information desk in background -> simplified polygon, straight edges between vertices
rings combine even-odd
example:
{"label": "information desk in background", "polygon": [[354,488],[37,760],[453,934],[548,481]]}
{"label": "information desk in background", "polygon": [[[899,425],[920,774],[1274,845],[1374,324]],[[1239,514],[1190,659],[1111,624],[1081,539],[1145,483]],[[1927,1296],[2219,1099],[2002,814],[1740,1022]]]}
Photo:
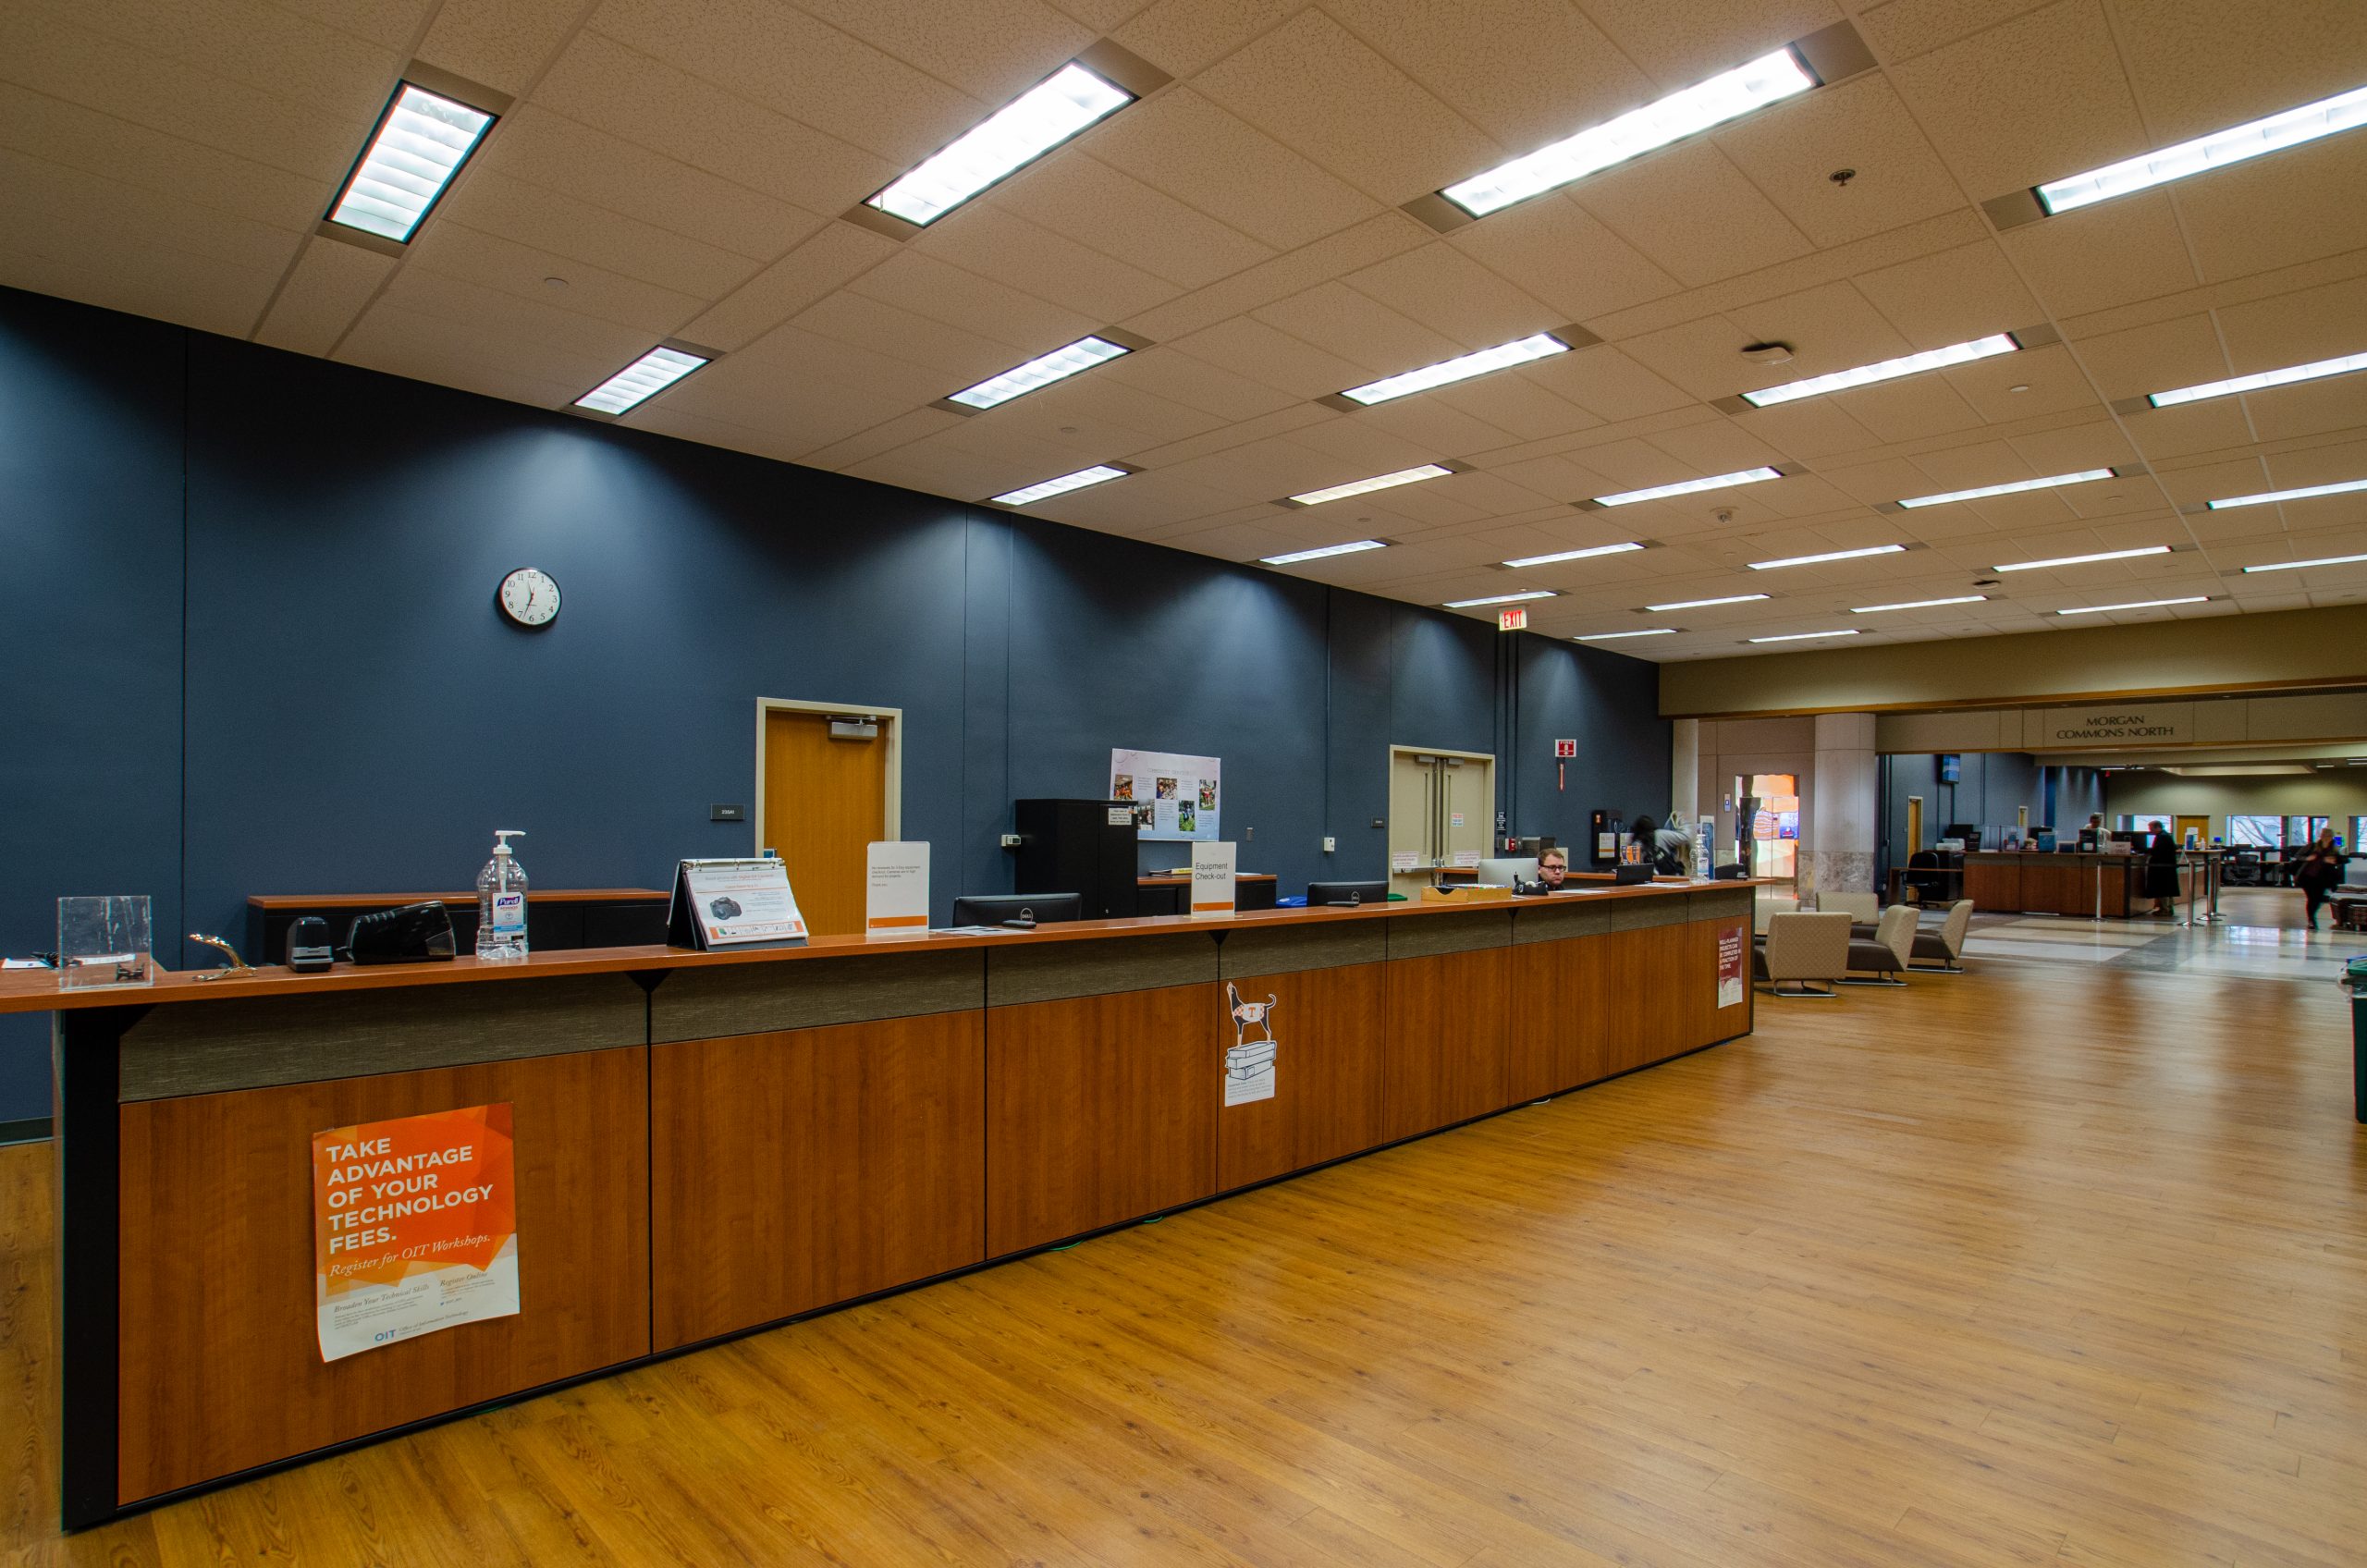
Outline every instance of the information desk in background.
{"label": "information desk in background", "polygon": [[[817,937],[802,949],[695,954],[658,947],[546,951],[514,963],[454,962],[219,980],[170,973],[151,988],[58,994],[48,972],[0,974],[0,1011],[54,1011],[57,1023],[62,1516],[69,1527],[320,1451],[1073,1238],[1559,1093],[1748,1033],[1753,1011],[1746,973],[1755,882],[1594,889],[1480,906],[1402,904],[1083,923],[982,937]],[[402,1256],[399,1224],[469,1231],[448,1243],[515,1259],[517,1311],[490,1298],[480,1321],[396,1320],[386,1341],[325,1360],[320,1258],[353,1235]],[[374,1189],[404,1128],[462,1111],[508,1137],[498,1177],[456,1135],[428,1140],[402,1191]],[[455,1187],[499,1220],[438,1217]],[[316,1197],[315,1139],[334,1130],[331,1168]],[[344,1202],[429,1204],[339,1219]],[[341,1337],[370,1329],[350,1302],[337,1308]]]}
{"label": "information desk in background", "polygon": [[[2147,861],[2141,854],[2102,854],[2090,852],[1966,851],[1963,855],[1963,895],[1982,912],[2017,912],[2092,916],[2098,913],[2101,872],[2101,913],[2103,918],[2121,918],[2151,909],[2151,899],[2143,892]],[[2191,880],[2190,868],[2181,864],[2180,897],[2184,899]]]}

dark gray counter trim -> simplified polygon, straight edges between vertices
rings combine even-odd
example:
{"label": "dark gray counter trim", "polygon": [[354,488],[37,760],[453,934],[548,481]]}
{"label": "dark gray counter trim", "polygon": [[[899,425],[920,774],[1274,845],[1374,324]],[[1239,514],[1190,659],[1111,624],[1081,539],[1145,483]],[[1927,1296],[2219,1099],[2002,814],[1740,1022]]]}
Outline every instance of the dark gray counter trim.
{"label": "dark gray counter trim", "polygon": [[1514,918],[1508,907],[1482,907],[1464,915],[1427,915],[1417,918],[1393,918],[1387,921],[1387,956],[1391,959],[1442,955],[1511,945]]}
{"label": "dark gray counter trim", "polygon": [[1515,945],[1606,934],[1611,930],[1611,903],[1598,900],[1576,897],[1525,900],[1514,905],[1513,941]]}
{"label": "dark gray counter trim", "polygon": [[1299,926],[1240,929],[1230,933],[1220,947],[1220,974],[1225,979],[1338,967],[1384,961],[1388,953],[1383,921],[1351,921]]}
{"label": "dark gray counter trim", "polygon": [[796,962],[679,970],[669,974],[650,998],[650,1040],[656,1044],[973,1010],[986,1005],[986,949],[929,950],[918,947],[910,955],[814,960]]}
{"label": "dark gray counter trim", "polygon": [[986,998],[988,1006],[1003,1006],[1213,982],[1219,978],[1218,946],[1213,931],[1168,935],[987,949]]}

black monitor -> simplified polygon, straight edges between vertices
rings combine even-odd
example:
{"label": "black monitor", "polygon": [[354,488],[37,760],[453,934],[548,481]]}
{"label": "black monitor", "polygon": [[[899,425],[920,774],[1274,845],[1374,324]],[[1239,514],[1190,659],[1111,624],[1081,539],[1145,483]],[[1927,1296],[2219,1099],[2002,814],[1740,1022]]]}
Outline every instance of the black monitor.
{"label": "black monitor", "polygon": [[1981,830],[1978,825],[1968,823],[1960,823],[1948,825],[1941,834],[1942,839],[1960,839],[1967,849],[1980,849],[1981,840]]}
{"label": "black monitor", "polygon": [[954,900],[952,919],[955,925],[995,925],[1016,922],[1037,924],[1070,923],[1081,920],[1082,896],[1073,892],[961,896]]}
{"label": "black monitor", "polygon": [[1309,883],[1306,893],[1306,903],[1309,908],[1341,905],[1383,903],[1390,894],[1386,881],[1325,881]]}
{"label": "black monitor", "polygon": [[1540,858],[1545,851],[1558,847],[1556,839],[1551,836],[1523,836],[1516,840],[1515,854],[1527,858]]}

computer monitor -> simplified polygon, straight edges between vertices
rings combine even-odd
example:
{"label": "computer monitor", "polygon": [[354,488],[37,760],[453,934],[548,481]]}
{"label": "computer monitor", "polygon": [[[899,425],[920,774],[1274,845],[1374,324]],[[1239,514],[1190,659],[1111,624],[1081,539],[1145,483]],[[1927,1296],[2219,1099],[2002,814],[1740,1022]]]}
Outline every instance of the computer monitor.
{"label": "computer monitor", "polygon": [[1306,903],[1309,908],[1362,903],[1369,904],[1385,902],[1390,895],[1386,881],[1325,881],[1310,883],[1307,888]]}
{"label": "computer monitor", "polygon": [[1031,917],[1035,924],[1072,923],[1081,919],[1082,899],[1078,893],[1033,893],[1027,894],[961,896],[954,900],[952,919],[955,925],[995,925]]}
{"label": "computer monitor", "polygon": [[1977,850],[1981,846],[1981,829],[1978,825],[1968,823],[1947,825],[1941,835],[1943,839],[1960,839],[1967,849]]}
{"label": "computer monitor", "polygon": [[1546,850],[1557,847],[1557,839],[1551,836],[1520,837],[1515,840],[1518,854],[1539,859]]}
{"label": "computer monitor", "polygon": [[1511,887],[1516,884],[1538,880],[1539,863],[1536,856],[1526,858],[1495,858],[1480,860],[1477,867],[1477,881],[1483,885]]}

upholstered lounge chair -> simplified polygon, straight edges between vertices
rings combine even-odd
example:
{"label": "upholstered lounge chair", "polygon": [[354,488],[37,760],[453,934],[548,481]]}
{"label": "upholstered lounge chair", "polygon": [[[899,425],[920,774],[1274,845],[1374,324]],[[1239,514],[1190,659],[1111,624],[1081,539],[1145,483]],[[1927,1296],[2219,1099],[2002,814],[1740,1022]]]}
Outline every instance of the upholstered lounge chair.
{"label": "upholstered lounge chair", "polygon": [[1755,977],[1772,997],[1836,997],[1832,984],[1847,974],[1850,919],[1846,913],[1780,912],[1770,916],[1765,935],[1756,939],[1753,962]]}
{"label": "upholstered lounge chair", "polygon": [[1847,948],[1846,962],[1849,973],[1843,977],[1844,984],[1879,986],[1904,986],[1903,973],[1908,969],[1918,917],[1915,907],[1900,902],[1883,912],[1870,937],[1853,935]]}
{"label": "upholstered lounge chair", "polygon": [[1938,924],[1920,926],[1916,930],[1910,950],[1911,967],[1925,973],[1964,974],[1961,958],[1974,906],[1970,900],[1959,900],[1948,906],[1944,917]]}

